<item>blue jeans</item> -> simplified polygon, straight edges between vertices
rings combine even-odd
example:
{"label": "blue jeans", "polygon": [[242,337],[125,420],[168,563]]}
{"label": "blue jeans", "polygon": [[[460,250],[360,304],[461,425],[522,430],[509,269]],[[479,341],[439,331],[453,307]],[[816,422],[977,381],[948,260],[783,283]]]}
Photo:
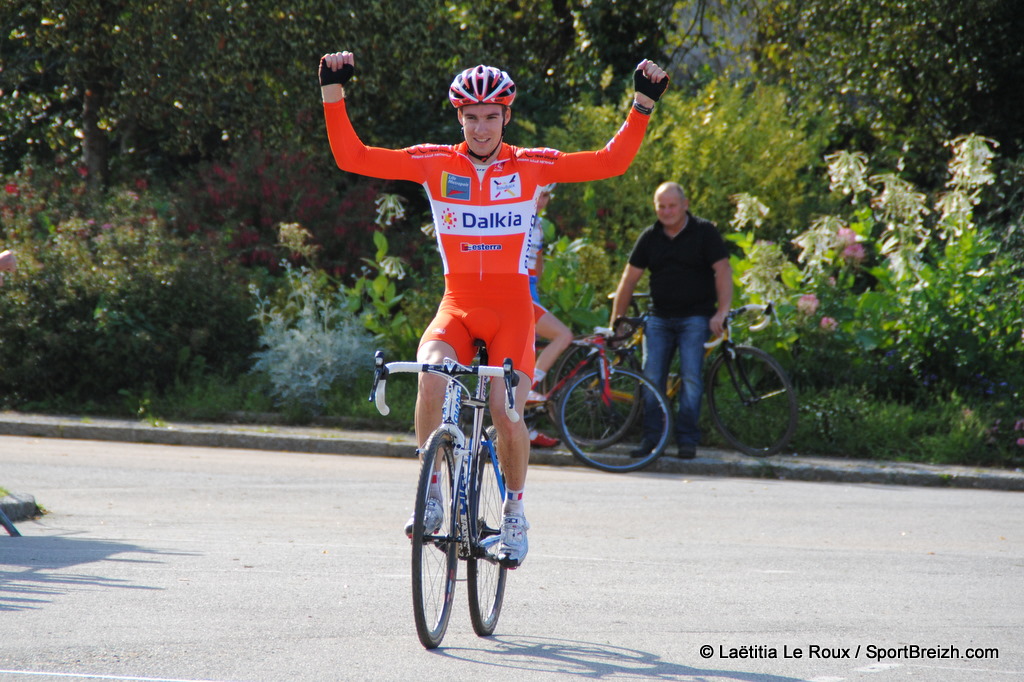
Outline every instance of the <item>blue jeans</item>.
{"label": "blue jeans", "polygon": [[[705,351],[703,344],[710,336],[709,317],[701,316],[670,318],[649,316],[646,325],[644,340],[644,375],[662,389],[666,388],[668,375],[675,351],[679,351],[681,384],[679,396],[679,407],[674,426],[677,444],[698,446],[701,436],[698,424],[703,388],[702,364]],[[656,441],[661,428],[660,411],[654,398],[645,395],[646,404],[644,430],[646,440]]]}

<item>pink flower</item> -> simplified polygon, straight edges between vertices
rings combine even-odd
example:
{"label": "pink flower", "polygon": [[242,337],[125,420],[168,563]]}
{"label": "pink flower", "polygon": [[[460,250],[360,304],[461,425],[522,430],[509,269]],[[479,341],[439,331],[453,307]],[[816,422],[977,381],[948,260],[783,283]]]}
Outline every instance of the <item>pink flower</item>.
{"label": "pink flower", "polygon": [[843,249],[842,256],[848,263],[860,263],[865,259],[866,255],[864,247],[858,243],[853,243],[848,245]]}
{"label": "pink flower", "polygon": [[1018,446],[1024,447],[1024,438],[1021,438],[1017,440],[1016,443]]}
{"label": "pink flower", "polygon": [[1014,428],[1015,431],[1024,431],[1024,419],[1020,419],[1015,423]]}
{"label": "pink flower", "polygon": [[820,303],[816,295],[814,294],[804,294],[798,299],[797,306],[798,311],[802,314],[808,316],[814,315],[818,308]]}
{"label": "pink flower", "polygon": [[11,183],[5,184],[5,190],[7,194],[12,195],[19,195],[19,188],[17,184]]}
{"label": "pink flower", "polygon": [[820,325],[822,329],[830,332],[835,331],[838,327],[838,322],[834,318],[825,316],[821,320]]}
{"label": "pink flower", "polygon": [[839,244],[847,247],[856,244],[858,240],[857,234],[851,228],[840,228],[837,233],[837,240]]}

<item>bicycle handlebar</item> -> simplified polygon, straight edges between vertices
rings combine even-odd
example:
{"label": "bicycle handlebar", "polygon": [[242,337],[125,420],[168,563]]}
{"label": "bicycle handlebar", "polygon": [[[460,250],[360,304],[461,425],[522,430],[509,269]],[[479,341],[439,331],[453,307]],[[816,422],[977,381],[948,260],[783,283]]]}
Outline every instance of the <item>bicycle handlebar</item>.
{"label": "bicycle handlebar", "polygon": [[760,331],[769,325],[774,311],[774,303],[770,302],[767,304],[747,304],[732,310],[728,313],[725,322],[725,332],[703,344],[706,349],[712,349],[724,342],[729,335],[729,324],[735,318],[748,312],[760,313],[763,318],[748,328],[753,331]]}
{"label": "bicycle handlebar", "polygon": [[383,351],[377,351],[374,358],[375,366],[373,384],[369,399],[383,416],[387,416],[391,411],[386,402],[386,383],[390,373],[414,373],[427,372],[445,377],[450,381],[455,380],[457,376],[475,375],[482,377],[504,377],[505,391],[505,412],[512,423],[519,422],[520,416],[515,409],[515,389],[520,377],[515,373],[511,359],[506,358],[502,366],[466,366],[446,358],[443,364],[434,364],[404,361],[385,363]]}

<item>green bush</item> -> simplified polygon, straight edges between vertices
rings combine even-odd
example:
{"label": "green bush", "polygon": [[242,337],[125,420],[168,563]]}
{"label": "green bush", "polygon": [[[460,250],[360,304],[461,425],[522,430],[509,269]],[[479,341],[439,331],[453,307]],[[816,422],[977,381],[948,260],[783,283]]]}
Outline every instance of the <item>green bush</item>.
{"label": "green bush", "polygon": [[881,398],[863,388],[847,385],[820,391],[804,390],[800,395],[800,422],[794,442],[798,453],[840,455],[853,458],[913,461],[940,464],[1016,467],[1024,463],[1024,448],[1017,444],[1017,438],[1024,437],[1024,423],[1018,422],[1015,432],[1013,422],[1001,418],[1002,410],[995,406],[967,407],[976,404],[976,400],[966,400],[955,394],[949,397],[936,395],[926,406]]}
{"label": "green bush", "polygon": [[[866,154],[840,152],[827,157],[832,190],[852,203],[844,214],[819,217],[793,243],[800,250],[796,265],[780,255],[780,248],[755,239],[756,229],[729,237],[743,248],[746,258],[733,260],[741,297],[777,300],[784,328],[793,332],[774,337],[776,354],[786,358],[798,387],[836,397],[840,388],[866,390],[879,405],[900,404],[909,412],[890,424],[873,413],[873,428],[914,435],[916,449],[929,440],[914,425],[918,415],[951,401],[973,420],[988,419],[987,429],[997,423],[1019,423],[1024,396],[1024,322],[1022,269],[995,227],[974,219],[984,189],[997,180],[989,167],[994,155],[990,141],[973,135],[951,141],[950,179],[945,190],[930,198],[896,173],[871,174]],[[1017,461],[1024,453],[1024,444],[1004,436],[981,448],[975,435],[966,458]],[[961,432],[938,431],[953,441],[963,440],[969,428]],[[856,449],[855,430],[849,432],[851,449]],[[940,412],[939,423],[957,416]],[[902,429],[889,429],[900,421]]]}
{"label": "green bush", "polygon": [[[716,222],[723,231],[732,212],[730,197],[745,192],[759,197],[772,208],[762,229],[762,238],[787,240],[826,197],[816,191],[807,172],[820,166],[828,129],[824,122],[814,126],[803,123],[812,117],[794,115],[782,89],[742,82],[714,81],[693,98],[671,87],[653,114],[645,141],[628,171],[621,177],[593,183],[569,184],[559,188],[557,201],[553,201],[548,216],[569,236],[585,235],[611,255],[614,270],[622,267],[639,231],[654,221],[653,190],[664,181],[679,181],[688,193],[693,213]],[[624,107],[595,107],[584,101],[572,108],[563,128],[548,131],[545,144],[567,151],[602,148],[621,123]]]}
{"label": "green bush", "polygon": [[250,303],[245,284],[208,249],[177,237],[161,216],[161,202],[128,190],[119,191],[94,204],[79,200],[78,187],[50,179],[36,186],[25,177],[9,178],[2,207],[6,245],[17,252],[20,269],[0,292],[0,391],[8,405],[28,401],[58,401],[71,405],[87,401],[108,401],[122,392],[160,391],[184,379],[215,372],[231,375],[244,371],[255,341],[255,326],[249,321]]}
{"label": "green bush", "polygon": [[605,294],[612,289],[614,280],[606,253],[583,238],[570,240],[566,237],[561,237],[545,249],[543,274],[538,286],[542,303],[551,312],[577,333],[590,333],[595,326],[607,326],[610,307]]}

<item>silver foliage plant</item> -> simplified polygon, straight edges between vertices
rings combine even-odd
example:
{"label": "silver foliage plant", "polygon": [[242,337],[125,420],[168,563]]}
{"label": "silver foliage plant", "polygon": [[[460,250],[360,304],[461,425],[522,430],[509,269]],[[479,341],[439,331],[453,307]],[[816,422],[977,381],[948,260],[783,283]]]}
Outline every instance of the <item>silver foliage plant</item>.
{"label": "silver foliage plant", "polygon": [[359,373],[368,367],[374,346],[373,339],[351,309],[345,291],[333,291],[318,283],[316,274],[308,268],[287,268],[283,295],[276,298],[266,297],[253,286],[251,291],[256,300],[256,311],[252,318],[261,326],[260,350],[253,355],[255,362],[252,371],[266,374],[269,378],[273,397],[277,405],[302,408],[315,414],[323,411],[327,394],[336,381],[353,385]]}

